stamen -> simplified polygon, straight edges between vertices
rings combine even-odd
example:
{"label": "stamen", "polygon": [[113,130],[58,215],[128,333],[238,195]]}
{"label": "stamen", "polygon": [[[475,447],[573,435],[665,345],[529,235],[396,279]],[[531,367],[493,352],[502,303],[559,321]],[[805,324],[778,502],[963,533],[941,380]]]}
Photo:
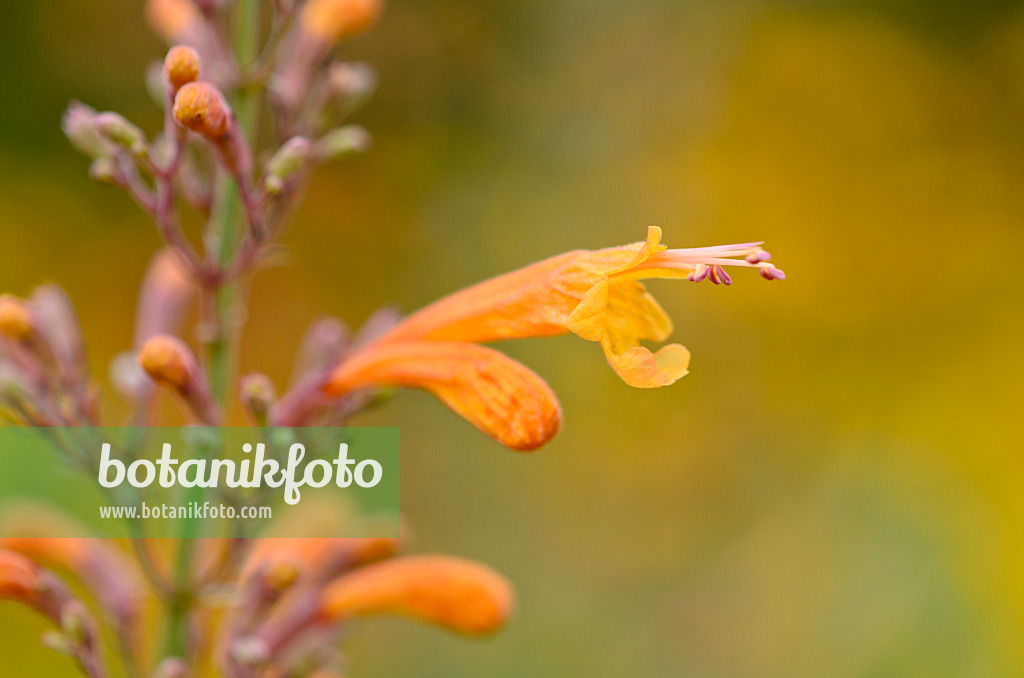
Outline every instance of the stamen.
{"label": "stamen", "polygon": [[770,281],[773,280],[785,280],[785,276],[784,272],[773,265],[768,263],[762,263],[760,266],[760,272],[761,276]]}
{"label": "stamen", "polygon": [[760,247],[761,242],[754,242],[712,247],[673,249],[656,252],[645,261],[629,270],[633,272],[670,268],[690,271],[686,279],[696,283],[708,278],[713,284],[732,285],[732,279],[725,270],[725,266],[758,267],[762,276],[769,280],[785,280],[785,274],[773,265],[768,263],[771,259],[771,254]]}

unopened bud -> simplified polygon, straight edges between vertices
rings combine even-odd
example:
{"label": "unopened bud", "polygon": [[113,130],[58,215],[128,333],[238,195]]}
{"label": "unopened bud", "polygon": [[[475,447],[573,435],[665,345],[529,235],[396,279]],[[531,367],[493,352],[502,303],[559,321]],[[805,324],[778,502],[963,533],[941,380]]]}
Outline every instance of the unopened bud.
{"label": "unopened bud", "polygon": [[118,172],[116,164],[111,158],[105,157],[98,158],[89,166],[88,175],[92,180],[114,185],[118,184]]}
{"label": "unopened bud", "polygon": [[0,336],[17,341],[27,341],[32,335],[34,325],[31,314],[25,304],[12,295],[5,294],[0,296]]}
{"label": "unopened bud", "polygon": [[68,656],[73,656],[75,652],[73,644],[61,632],[54,630],[43,632],[41,639],[42,645],[63,655]]}
{"label": "unopened bud", "polygon": [[231,655],[233,659],[243,666],[250,667],[257,667],[266,663],[269,657],[269,652],[265,642],[256,638],[243,638],[236,641],[231,648]]}
{"label": "unopened bud", "polygon": [[356,125],[347,125],[330,131],[317,142],[317,156],[324,160],[337,159],[368,150],[372,142],[371,136],[363,127]]}
{"label": "unopened bud", "polygon": [[117,113],[109,112],[97,114],[94,125],[101,134],[112,142],[128,150],[137,157],[145,157],[147,152],[145,135],[139,128]]}
{"label": "unopened bud", "polygon": [[166,335],[158,335],[147,340],[139,352],[138,361],[143,370],[155,381],[173,387],[181,392],[190,389],[197,367],[195,359],[190,348],[179,339]]}
{"label": "unopened bud", "polygon": [[253,372],[248,374],[240,380],[239,391],[240,401],[245,409],[259,422],[264,422],[270,407],[276,399],[276,390],[272,381],[262,373]]}
{"label": "unopened bud", "polygon": [[157,668],[154,674],[154,678],[185,678],[188,674],[188,668],[184,661],[178,658],[169,658],[162,661]]}
{"label": "unopened bud", "polygon": [[190,349],[179,339],[165,335],[159,335],[145,341],[138,353],[138,365],[154,380],[180,390],[186,390],[190,385],[196,370],[196,359]]}
{"label": "unopened bud", "polygon": [[376,89],[377,77],[373,68],[365,63],[343,63],[331,63],[326,74],[326,84],[332,97],[344,100],[348,105],[353,106],[367,98]]}
{"label": "unopened bud", "polygon": [[286,179],[303,167],[311,154],[312,146],[309,140],[304,137],[293,137],[283,144],[280,148],[267,163],[265,183],[269,193],[276,194],[280,192]]}
{"label": "unopened bud", "polygon": [[164,76],[175,93],[188,83],[194,82],[199,78],[200,62],[199,57],[196,51],[190,47],[180,45],[170,48],[164,62],[163,71]]}
{"label": "unopened bud", "polygon": [[66,638],[76,647],[82,646],[87,640],[89,631],[87,623],[80,605],[72,602],[67,604],[61,612],[61,624],[62,630]]}
{"label": "unopened bud", "polygon": [[181,42],[185,40],[195,25],[202,20],[201,14],[191,0],[148,0],[146,7],[146,16],[150,26],[168,42]]}
{"label": "unopened bud", "polygon": [[381,12],[382,4],[381,0],[311,0],[305,5],[300,18],[300,24],[303,31],[317,39],[330,44],[366,29],[374,22]]}
{"label": "unopened bud", "polygon": [[146,340],[139,351],[138,360],[139,366],[155,381],[173,389],[180,395],[198,419],[207,424],[216,423],[219,419],[219,410],[214,400],[205,374],[200,368],[192,350],[181,340],[168,335],[157,335]]}
{"label": "unopened bud", "polygon": [[183,86],[175,96],[173,114],[179,125],[213,140],[218,140],[228,135],[233,128],[233,115],[223,96],[215,86],[204,82],[191,82]]}
{"label": "unopened bud", "polygon": [[62,120],[62,128],[65,134],[75,147],[86,156],[95,159],[109,156],[113,150],[111,144],[98,130],[95,124],[97,114],[95,110],[78,102],[72,102],[68,108]]}

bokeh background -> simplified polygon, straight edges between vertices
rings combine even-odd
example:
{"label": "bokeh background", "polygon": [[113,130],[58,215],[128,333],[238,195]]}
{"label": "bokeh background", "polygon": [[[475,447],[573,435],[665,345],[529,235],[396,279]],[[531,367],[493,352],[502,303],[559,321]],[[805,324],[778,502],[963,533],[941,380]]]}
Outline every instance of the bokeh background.
{"label": "bokeh background", "polygon": [[[634,242],[655,222],[677,248],[764,239],[790,279],[770,284],[740,270],[731,289],[664,281],[650,283],[693,355],[690,376],[666,390],[633,391],[614,377],[596,346],[573,337],[510,343],[501,347],[549,379],[565,407],[565,429],[551,445],[530,456],[502,450],[423,393],[404,393],[364,423],[400,424],[403,437],[403,504],[421,549],[478,558],[510,576],[519,591],[518,615],[503,634],[479,643],[399,620],[368,621],[354,628],[348,646],[352,676],[696,676],[700,677],[1015,676],[1024,674],[1024,282],[1024,2],[885,0],[850,2],[526,0],[392,0],[382,23],[343,51],[380,69],[380,93],[357,117],[377,139],[372,153],[320,173],[287,239],[292,265],[265,273],[255,286],[242,362],[284,383],[298,338],[314,316],[328,312],[356,325],[382,303],[411,310],[452,289],[555,253]],[[124,113],[154,131],[160,116],[144,94],[143,71],[163,50],[143,24],[140,1],[49,0],[5,5],[0,33],[0,289],[22,294],[46,279],[65,285],[78,305],[97,375],[130,341],[134,291],[158,239],[150,223],[123,194],[85,179],[86,163],[59,134],[60,111],[71,98]],[[0,608],[2,674],[72,676],[68,661],[37,646],[43,622],[5,603]]]}

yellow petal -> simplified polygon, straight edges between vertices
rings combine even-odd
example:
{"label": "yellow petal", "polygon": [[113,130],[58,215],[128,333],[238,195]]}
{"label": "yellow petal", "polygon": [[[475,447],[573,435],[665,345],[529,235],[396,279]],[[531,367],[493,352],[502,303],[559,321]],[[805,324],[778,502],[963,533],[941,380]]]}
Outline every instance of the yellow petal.
{"label": "yellow petal", "polygon": [[561,411],[554,393],[542,379],[523,365],[492,349],[473,344],[450,342],[374,343],[340,365],[333,373],[325,389],[329,395],[337,396],[358,388],[380,386],[398,386],[424,389],[432,393],[453,410],[503,445],[521,451],[534,450],[553,438],[561,425]]}
{"label": "yellow petal", "polygon": [[446,556],[416,556],[387,561],[359,569],[336,580],[325,589],[321,611],[328,621],[338,621],[354,616],[385,613],[403,615],[442,626],[461,633],[477,635],[493,632],[503,624],[510,614],[513,598],[511,586],[500,574],[478,563]]}
{"label": "yellow petal", "polygon": [[615,353],[605,346],[605,354],[609,363],[615,371],[628,385],[638,388],[655,388],[671,384],[687,374],[690,355],[686,348],[678,344],[671,344],[661,348],[655,354],[643,346],[635,346],[619,354]]}
{"label": "yellow petal", "polygon": [[639,281],[628,279],[605,279],[594,285],[569,317],[566,327],[575,334],[590,341],[609,341],[615,353],[620,353],[637,344],[642,340],[663,341],[672,331],[671,321],[660,306]]}

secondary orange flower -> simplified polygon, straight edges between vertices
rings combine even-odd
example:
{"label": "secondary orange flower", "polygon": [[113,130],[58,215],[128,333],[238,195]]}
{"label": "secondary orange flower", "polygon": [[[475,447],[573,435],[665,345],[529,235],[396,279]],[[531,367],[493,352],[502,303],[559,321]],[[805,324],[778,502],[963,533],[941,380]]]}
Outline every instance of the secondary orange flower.
{"label": "secondary orange flower", "polygon": [[491,633],[502,626],[511,612],[513,597],[511,586],[500,574],[476,562],[445,556],[412,556],[387,561],[356,570],[336,580],[324,591],[321,612],[325,619],[335,621],[357,616],[377,614],[399,614],[439,625],[461,633],[476,635]]}
{"label": "secondary orange flower", "polygon": [[665,387],[687,374],[690,353],[680,344],[670,344],[652,352],[641,341],[663,342],[672,332],[672,322],[640,281],[647,278],[672,278],[732,285],[724,266],[754,267],[768,280],[784,280],[784,273],[769,262],[771,256],[756,243],[692,249],[669,249],[661,244],[662,229],[651,226],[646,241],[595,251],[579,250],[560,255],[461,290],[418,311],[336,367],[324,390],[335,396],[362,387],[388,385],[419,387],[430,391],[489,435],[516,449],[535,449],[557,433],[560,416],[556,400],[547,385],[530,371],[498,353],[474,344],[498,340],[572,333],[600,344],[611,367],[629,385],[641,388]]}

